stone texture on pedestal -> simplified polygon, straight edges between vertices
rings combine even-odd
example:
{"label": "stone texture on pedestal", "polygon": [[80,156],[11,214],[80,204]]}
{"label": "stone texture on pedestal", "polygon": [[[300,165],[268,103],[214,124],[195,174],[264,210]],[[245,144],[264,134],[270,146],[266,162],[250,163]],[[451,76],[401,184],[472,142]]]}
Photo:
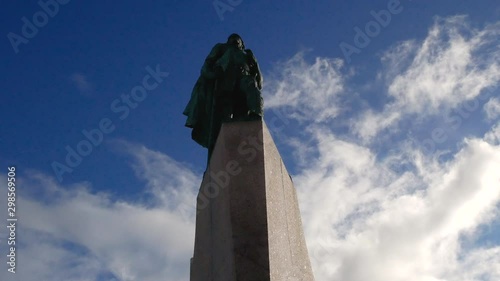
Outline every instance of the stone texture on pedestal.
{"label": "stone texture on pedestal", "polygon": [[194,256],[191,261],[191,281],[279,281],[309,281],[314,279],[305,242],[295,188],[269,132],[263,121],[237,122],[223,124],[207,170],[204,175],[197,200],[197,212]]}

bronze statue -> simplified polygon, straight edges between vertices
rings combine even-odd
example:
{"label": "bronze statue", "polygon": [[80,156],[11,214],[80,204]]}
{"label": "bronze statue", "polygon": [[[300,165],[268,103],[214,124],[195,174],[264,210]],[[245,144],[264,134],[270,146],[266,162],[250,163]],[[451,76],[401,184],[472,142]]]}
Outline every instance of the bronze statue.
{"label": "bronze statue", "polygon": [[248,121],[261,119],[263,115],[263,102],[261,94],[263,79],[256,59],[251,50],[246,48],[242,39],[238,34],[231,34],[228,38],[227,43],[219,43],[214,46],[205,60],[199,77],[193,89],[190,100],[183,113],[187,118],[185,126],[192,128],[192,139],[204,147],[208,148],[208,160],[210,159],[222,122],[241,121]]}

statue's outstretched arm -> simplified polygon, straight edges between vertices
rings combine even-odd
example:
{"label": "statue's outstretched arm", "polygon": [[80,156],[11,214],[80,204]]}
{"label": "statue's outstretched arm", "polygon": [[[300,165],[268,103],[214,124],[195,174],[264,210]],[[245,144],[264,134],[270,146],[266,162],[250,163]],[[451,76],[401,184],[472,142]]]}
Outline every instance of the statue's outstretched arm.
{"label": "statue's outstretched arm", "polygon": [[263,79],[257,60],[253,53],[250,49],[246,49],[245,51],[248,55],[250,59],[250,64],[249,62],[250,68],[250,72],[255,75],[256,82],[257,84],[257,88],[260,90],[262,90],[263,84]]}

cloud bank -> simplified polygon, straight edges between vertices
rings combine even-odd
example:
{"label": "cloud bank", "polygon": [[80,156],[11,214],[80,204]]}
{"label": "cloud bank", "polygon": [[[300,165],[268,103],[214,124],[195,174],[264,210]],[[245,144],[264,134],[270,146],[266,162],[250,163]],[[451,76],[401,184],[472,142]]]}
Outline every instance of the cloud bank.
{"label": "cloud bank", "polygon": [[[15,280],[118,280],[122,281],[143,280],[185,280],[188,273],[194,238],[194,210],[197,186],[200,182],[198,176],[169,157],[141,146],[121,141],[113,145],[120,145],[122,153],[129,155],[134,160],[133,170],[139,178],[144,180],[145,195],[134,202],[123,201],[108,194],[91,192],[94,188],[88,183],[82,183],[70,186],[62,186],[51,177],[34,172],[26,176],[19,185],[32,192],[19,196],[19,240],[23,242],[19,251],[19,268]],[[0,275],[2,280],[14,280],[5,270]]]}

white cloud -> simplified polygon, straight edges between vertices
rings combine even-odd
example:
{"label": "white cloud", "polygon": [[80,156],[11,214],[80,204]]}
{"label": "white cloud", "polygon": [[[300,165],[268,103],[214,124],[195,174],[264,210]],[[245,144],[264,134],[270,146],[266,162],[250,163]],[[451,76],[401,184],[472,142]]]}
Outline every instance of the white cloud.
{"label": "white cloud", "polygon": [[500,123],[497,123],[497,124],[493,126],[491,130],[485,134],[484,139],[489,143],[493,145],[500,145]]}
{"label": "white cloud", "polygon": [[427,115],[435,115],[446,109],[452,108],[465,101],[473,99],[479,95],[483,89],[498,84],[500,75],[500,50],[498,46],[498,37],[500,33],[500,22],[486,26],[481,29],[475,29],[469,26],[465,16],[456,16],[444,19],[438,18],[425,39],[421,43],[411,40],[397,44],[382,57],[382,61],[386,63],[387,74],[383,75],[388,81],[388,95],[394,100],[385,106],[382,112],[375,113],[371,112],[365,113],[357,122],[353,123],[353,131],[367,142],[385,128],[397,125],[401,118],[415,116],[423,117]]}
{"label": "white cloud", "polygon": [[150,150],[144,146],[136,145],[123,141],[114,141],[113,146],[118,147],[123,151],[128,151],[134,160],[132,165],[137,177],[145,181],[147,190],[156,202],[156,206],[164,207],[173,212],[180,214],[189,220],[194,219],[194,212],[192,209],[194,199],[197,195],[198,186],[201,182],[200,175],[192,172],[193,169],[184,164],[178,162],[166,155],[159,152]]}
{"label": "white cloud", "polygon": [[492,98],[484,105],[484,109],[489,120],[493,120],[499,117],[500,115],[500,100],[497,98]]}
{"label": "white cloud", "polygon": [[[447,157],[440,157],[444,152],[439,150],[434,154],[430,154],[400,137],[404,133],[395,126],[405,119],[405,126],[434,128],[433,120],[425,117],[441,114],[443,110],[451,109],[468,100],[475,99],[486,89],[498,85],[500,68],[498,46],[494,44],[498,36],[498,23],[479,30],[468,27],[464,17],[438,19],[423,42],[410,40],[397,45],[382,57],[385,66],[376,78],[384,78],[388,83],[386,96],[391,98],[380,113],[370,108],[361,111],[359,119],[353,122],[352,132],[342,132],[312,115],[303,115],[304,126],[286,131],[304,131],[307,139],[286,142],[295,151],[300,151],[301,170],[294,176],[303,217],[303,222],[316,280],[449,281],[488,281],[499,280],[500,245],[479,242],[484,226],[492,226],[494,233],[499,233],[500,175],[500,154],[498,125],[485,134],[484,138],[463,137],[460,125],[453,133],[463,142],[455,155],[449,149]],[[293,73],[314,81],[308,70],[313,64],[305,63]],[[337,79],[342,82],[344,92],[350,91],[350,81],[344,76]],[[384,150],[375,150],[374,143],[391,140]],[[293,103],[294,108],[288,110],[292,119],[302,103]],[[292,89],[297,92],[305,91],[308,87],[297,83]],[[276,108],[289,106],[285,99],[282,103],[272,104]],[[456,143],[450,142],[443,149],[454,148]],[[342,108],[343,103],[336,103],[335,108]],[[343,112],[339,111],[334,117],[342,117]],[[354,138],[351,133],[356,134],[362,138]],[[298,82],[303,78],[293,76]]]}
{"label": "white cloud", "polygon": [[306,120],[315,120],[319,122],[331,120],[339,114],[342,109],[339,105],[340,97],[344,90],[343,83],[344,83],[341,71],[343,64],[341,59],[318,58],[311,64],[304,59],[304,53],[300,52],[290,59],[282,63],[277,64],[275,73],[271,77],[266,83],[264,90],[265,102],[265,107],[268,109],[282,108],[282,110],[289,110],[287,117],[301,121]]}
{"label": "white cloud", "polygon": [[[19,251],[19,269],[15,277],[25,281],[36,280],[98,280],[98,276],[107,274],[124,281],[137,280],[186,280],[194,241],[194,215],[195,197],[193,193],[199,183],[198,177],[189,170],[166,155],[132,144],[121,142],[122,146],[135,160],[135,171],[146,181],[146,188],[155,196],[152,200],[140,199],[133,203],[111,198],[108,194],[91,192],[88,184],[82,183],[69,186],[61,186],[53,179],[37,173],[30,174],[21,183],[24,190],[30,190],[35,194],[19,196],[19,241],[24,242]],[[6,270],[0,274],[2,280],[13,280],[7,279]],[[182,199],[189,196],[189,201]]]}
{"label": "white cloud", "polygon": [[[464,239],[474,240],[481,226],[499,220],[497,206],[500,202],[500,147],[491,145],[479,139],[468,140],[462,150],[450,161],[441,163],[416,151],[399,150],[385,158],[378,160],[375,154],[367,147],[338,139],[335,135],[327,133],[317,133],[319,157],[310,167],[294,177],[299,193],[305,232],[317,280],[385,280],[455,280],[497,280],[498,269],[494,263],[489,264],[488,260],[500,260],[499,246],[483,249],[479,248],[465,249],[461,246]],[[393,169],[394,162],[403,160],[412,164],[417,168],[398,171]],[[482,269],[474,268],[474,272],[465,270],[467,263],[482,264]],[[462,259],[470,253],[476,253],[475,261]],[[483,279],[466,279],[468,275]],[[407,158],[411,154],[417,157]]]}

